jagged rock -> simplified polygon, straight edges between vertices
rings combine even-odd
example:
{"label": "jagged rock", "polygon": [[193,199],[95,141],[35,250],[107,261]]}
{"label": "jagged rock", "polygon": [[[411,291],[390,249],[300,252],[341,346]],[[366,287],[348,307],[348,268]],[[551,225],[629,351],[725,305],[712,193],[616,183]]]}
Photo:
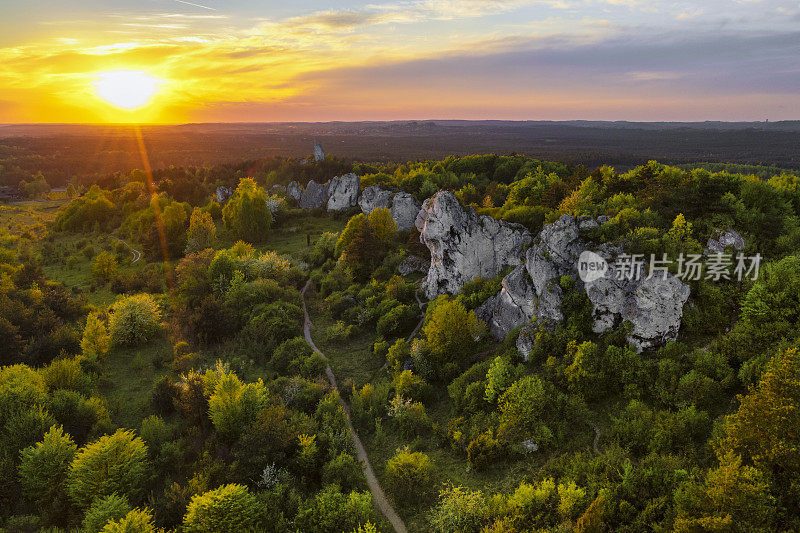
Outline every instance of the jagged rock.
{"label": "jagged rock", "polygon": [[593,314],[595,319],[593,330],[597,333],[603,333],[626,319],[632,323],[633,328],[627,339],[637,352],[662,345],[677,338],[683,311],[683,306],[690,295],[690,287],[671,275],[663,276],[644,277],[639,280],[617,279],[612,266],[610,275],[586,284],[586,292],[594,308]]}
{"label": "jagged rock", "polygon": [[233,189],[229,187],[223,186],[219,186],[216,190],[216,196],[218,204],[223,204],[229,200],[233,193]]}
{"label": "jagged rock", "polygon": [[397,224],[399,230],[403,231],[407,231],[414,227],[416,218],[420,211],[421,206],[410,193],[401,192],[394,195],[391,208],[390,210],[393,218]]}
{"label": "jagged rock", "polygon": [[530,233],[521,225],[498,221],[488,216],[478,216],[472,208],[462,208],[453,192],[441,191],[424,202],[416,218],[415,223],[420,232],[420,239],[431,251],[431,263],[425,284],[426,295],[431,299],[442,293],[456,293],[467,282],[479,276],[490,278],[496,276],[507,266],[518,266],[522,261],[522,251],[531,239]]}
{"label": "jagged rock", "polygon": [[727,229],[723,230],[718,230],[715,235],[708,239],[705,254],[713,254],[724,253],[729,246],[732,246],[735,250],[740,251],[744,248],[745,244],[744,238],[737,232],[731,229]]}
{"label": "jagged rock", "polygon": [[402,260],[398,266],[398,271],[401,275],[405,276],[415,272],[419,272],[423,273],[427,272],[430,266],[430,261],[415,255],[409,255]]}
{"label": "jagged rock", "polygon": [[602,225],[606,223],[610,220],[611,220],[611,217],[606,215],[601,215],[596,218],[599,225]]}
{"label": "jagged rock", "polygon": [[314,160],[316,162],[323,161],[325,158],[325,153],[322,146],[320,142],[315,142],[313,150]]}
{"label": "jagged rock", "polygon": [[584,216],[578,217],[578,223],[579,229],[583,230],[588,229],[599,227],[600,223],[595,219],[589,216]]}
{"label": "jagged rock", "polygon": [[[561,308],[563,291],[559,280],[566,274],[575,280],[576,288],[585,290],[593,305],[594,331],[600,334],[628,319],[634,325],[627,340],[638,352],[661,345],[676,338],[679,330],[684,305],[689,296],[690,288],[673,276],[646,278],[647,268],[642,268],[643,275],[638,278],[619,276],[613,265],[613,260],[623,252],[618,245],[606,243],[598,247],[591,245],[580,237],[580,225],[587,227],[587,223],[569,215],[564,215],[555,222],[544,227],[527,251],[524,267],[518,267],[504,278],[501,291],[489,299],[475,312],[489,324],[494,337],[502,339],[514,328],[527,324],[521,332],[517,342],[518,349],[526,359],[532,350],[538,328],[544,325],[552,325],[563,319]],[[609,263],[608,270],[598,279],[583,283],[578,276],[578,261],[582,253],[588,250],[594,252],[599,259]],[[534,318],[535,328],[529,322]]]}
{"label": "jagged rock", "polygon": [[286,194],[287,188],[283,185],[277,184],[272,186],[271,190],[273,194],[279,193],[284,194]]}
{"label": "jagged rock", "polygon": [[341,211],[357,205],[360,188],[360,178],[354,174],[350,173],[340,177],[334,177],[327,184],[328,190],[327,211]]}
{"label": "jagged rock", "polygon": [[328,201],[328,183],[320,184],[311,179],[308,183],[299,200],[299,207],[305,209],[313,209],[321,207]]}
{"label": "jagged rock", "polygon": [[389,208],[394,194],[391,191],[381,188],[380,185],[374,185],[365,188],[362,193],[359,202],[360,209],[366,214],[370,214],[374,209],[381,207]]}
{"label": "jagged rock", "polygon": [[293,181],[288,184],[286,193],[288,197],[298,201],[302,196],[303,191],[299,184],[295,181]]}
{"label": "jagged rock", "polygon": [[537,443],[532,439],[526,439],[521,442],[522,448],[528,453],[532,453],[538,451],[539,447],[538,443]]}

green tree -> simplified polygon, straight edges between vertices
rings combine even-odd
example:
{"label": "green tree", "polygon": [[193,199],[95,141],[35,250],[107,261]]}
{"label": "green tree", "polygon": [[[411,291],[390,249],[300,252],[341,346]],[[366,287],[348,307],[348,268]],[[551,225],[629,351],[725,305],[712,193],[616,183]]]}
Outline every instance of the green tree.
{"label": "green tree", "polygon": [[96,499],[87,510],[82,523],[82,528],[85,533],[97,533],[109,522],[116,521],[123,518],[132,510],[126,498],[115,494]]}
{"label": "green tree", "polygon": [[249,178],[241,179],[235,192],[223,209],[223,222],[227,230],[235,237],[250,242],[261,242],[268,236],[272,221],[272,215],[267,203],[267,196],[264,190],[257,185],[255,181]]}
{"label": "green tree", "polygon": [[204,212],[199,208],[195,207],[191,215],[187,237],[186,253],[194,253],[212,247],[216,238],[216,227],[210,213]]}
{"label": "green tree", "polygon": [[422,330],[430,350],[434,358],[434,365],[443,365],[449,362],[454,362],[460,366],[466,363],[473,354],[476,340],[482,331],[484,325],[477,318],[474,311],[468,311],[462,304],[443,295],[429,305],[425,323]]}
{"label": "green tree", "polygon": [[228,484],[211,491],[192,497],[183,520],[183,530],[187,533],[234,533],[259,530],[262,514],[261,506],[255,496],[245,486],[237,484]]}
{"label": "green tree", "polygon": [[122,297],[109,307],[110,317],[109,321],[111,340],[114,345],[135,346],[145,344],[154,338],[161,331],[161,312],[152,296],[144,293]]}
{"label": "green tree", "polygon": [[511,362],[508,356],[498,356],[493,361],[486,375],[485,399],[491,403],[500,397],[505,391],[519,376],[520,372]]}
{"label": "green tree", "polygon": [[383,207],[372,210],[367,218],[367,222],[372,228],[378,240],[387,244],[393,243],[397,238],[397,225],[388,208]]}
{"label": "green tree", "polygon": [[113,276],[115,275],[118,269],[118,264],[115,256],[107,251],[103,251],[94,258],[92,262],[92,276],[97,281],[104,284],[110,281]]}
{"label": "green tree", "polygon": [[57,514],[64,512],[67,507],[65,485],[66,476],[70,465],[77,451],[77,447],[70,436],[64,433],[62,428],[53,426],[44,436],[42,441],[31,447],[24,449],[21,453],[21,461],[19,469],[20,480],[23,493],[43,511],[49,511]]}
{"label": "green tree", "polygon": [[367,219],[366,215],[362,213],[359,213],[348,220],[348,222],[337,240],[335,247],[335,252],[336,258],[340,256],[352,241],[362,225]]}
{"label": "green tree", "polygon": [[517,441],[525,439],[532,439],[540,445],[553,440],[553,434],[551,430],[544,422],[544,416],[546,412],[552,410],[557,393],[552,386],[548,386],[538,376],[529,375],[513,383],[500,398],[499,402],[500,414],[500,422],[498,430],[499,437],[508,442]]}
{"label": "green tree", "polygon": [[106,354],[110,348],[111,338],[104,322],[100,317],[98,313],[92,312],[87,315],[86,324],[81,342],[81,346],[83,355],[91,359],[96,359]]}
{"label": "green tree", "polygon": [[352,531],[361,525],[367,523],[373,515],[372,500],[370,492],[351,492],[347,494],[342,493],[336,485],[330,485],[315,496],[301,503],[295,522],[298,532],[306,533]]}
{"label": "green tree", "polygon": [[86,508],[96,499],[116,493],[127,497],[129,501],[136,502],[143,496],[146,483],[150,474],[150,466],[147,459],[147,448],[143,441],[128,430],[117,430],[114,434],[101,437],[96,441],[85,446],[79,450],[70,467],[67,484],[70,496],[79,507]]}
{"label": "green tree", "polygon": [[100,533],[159,533],[163,531],[155,526],[151,512],[147,509],[134,509],[118,520],[107,523],[102,529]]}
{"label": "green tree", "polygon": [[232,440],[236,440],[244,429],[254,422],[259,414],[268,405],[268,393],[262,381],[245,384],[232,372],[223,374],[215,384],[213,393],[209,399],[209,415],[217,431],[221,437]]}
{"label": "green tree", "polygon": [[472,491],[462,486],[447,485],[440,491],[438,504],[431,513],[430,520],[431,529],[438,533],[452,533],[456,532],[471,533],[478,533],[488,520],[488,506],[484,495],[479,491]]}

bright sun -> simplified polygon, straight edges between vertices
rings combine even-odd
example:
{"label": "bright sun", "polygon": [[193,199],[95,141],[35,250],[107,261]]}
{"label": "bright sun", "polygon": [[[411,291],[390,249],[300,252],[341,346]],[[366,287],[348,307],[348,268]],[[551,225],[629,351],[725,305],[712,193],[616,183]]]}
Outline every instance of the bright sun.
{"label": "bright sun", "polygon": [[120,108],[131,110],[141,107],[147,104],[152,96],[158,91],[160,80],[140,71],[115,71],[98,74],[99,78],[95,85],[96,94],[109,103]]}

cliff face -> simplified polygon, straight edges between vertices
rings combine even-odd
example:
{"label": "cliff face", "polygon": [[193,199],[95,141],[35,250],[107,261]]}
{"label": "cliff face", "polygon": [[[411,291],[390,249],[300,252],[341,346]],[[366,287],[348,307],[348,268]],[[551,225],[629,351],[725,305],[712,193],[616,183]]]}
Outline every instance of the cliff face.
{"label": "cliff face", "polygon": [[456,294],[465,283],[479,276],[487,278],[495,277],[507,266],[521,265],[524,246],[530,242],[531,235],[523,226],[499,221],[490,217],[477,215],[473,209],[462,207],[455,196],[450,191],[441,191],[424,202],[416,218],[415,224],[420,233],[420,241],[427,246],[431,254],[431,263],[425,284],[425,292],[430,299],[444,293]]}
{"label": "cliff face", "polygon": [[[478,315],[488,323],[494,336],[501,340],[514,328],[524,326],[516,345],[525,357],[531,352],[533,328],[551,325],[563,319],[561,309],[563,290],[559,282],[561,277],[567,275],[574,279],[579,290],[584,290],[593,306],[593,330],[600,334],[627,320],[634,326],[627,340],[638,352],[661,345],[677,338],[684,305],[690,294],[690,287],[668,273],[665,278],[660,275],[649,278],[645,275],[629,279],[615,269],[614,260],[623,251],[611,242],[595,247],[580,237],[581,228],[597,227],[599,221],[565,215],[557,221],[544,227],[525,254],[525,262],[503,279],[501,291],[483,304],[477,311]],[[607,262],[608,267],[603,276],[585,283],[579,279],[578,260],[585,251],[590,251]],[[529,324],[535,318],[536,326]]]}

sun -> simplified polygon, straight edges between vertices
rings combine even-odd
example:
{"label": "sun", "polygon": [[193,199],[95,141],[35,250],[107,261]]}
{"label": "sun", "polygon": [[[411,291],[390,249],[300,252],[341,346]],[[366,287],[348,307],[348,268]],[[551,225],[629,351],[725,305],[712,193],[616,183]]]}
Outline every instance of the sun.
{"label": "sun", "polygon": [[148,104],[152,96],[158,92],[161,80],[153,77],[141,71],[112,71],[98,74],[98,79],[94,85],[96,94],[105,101],[117,107],[128,110],[132,110]]}

